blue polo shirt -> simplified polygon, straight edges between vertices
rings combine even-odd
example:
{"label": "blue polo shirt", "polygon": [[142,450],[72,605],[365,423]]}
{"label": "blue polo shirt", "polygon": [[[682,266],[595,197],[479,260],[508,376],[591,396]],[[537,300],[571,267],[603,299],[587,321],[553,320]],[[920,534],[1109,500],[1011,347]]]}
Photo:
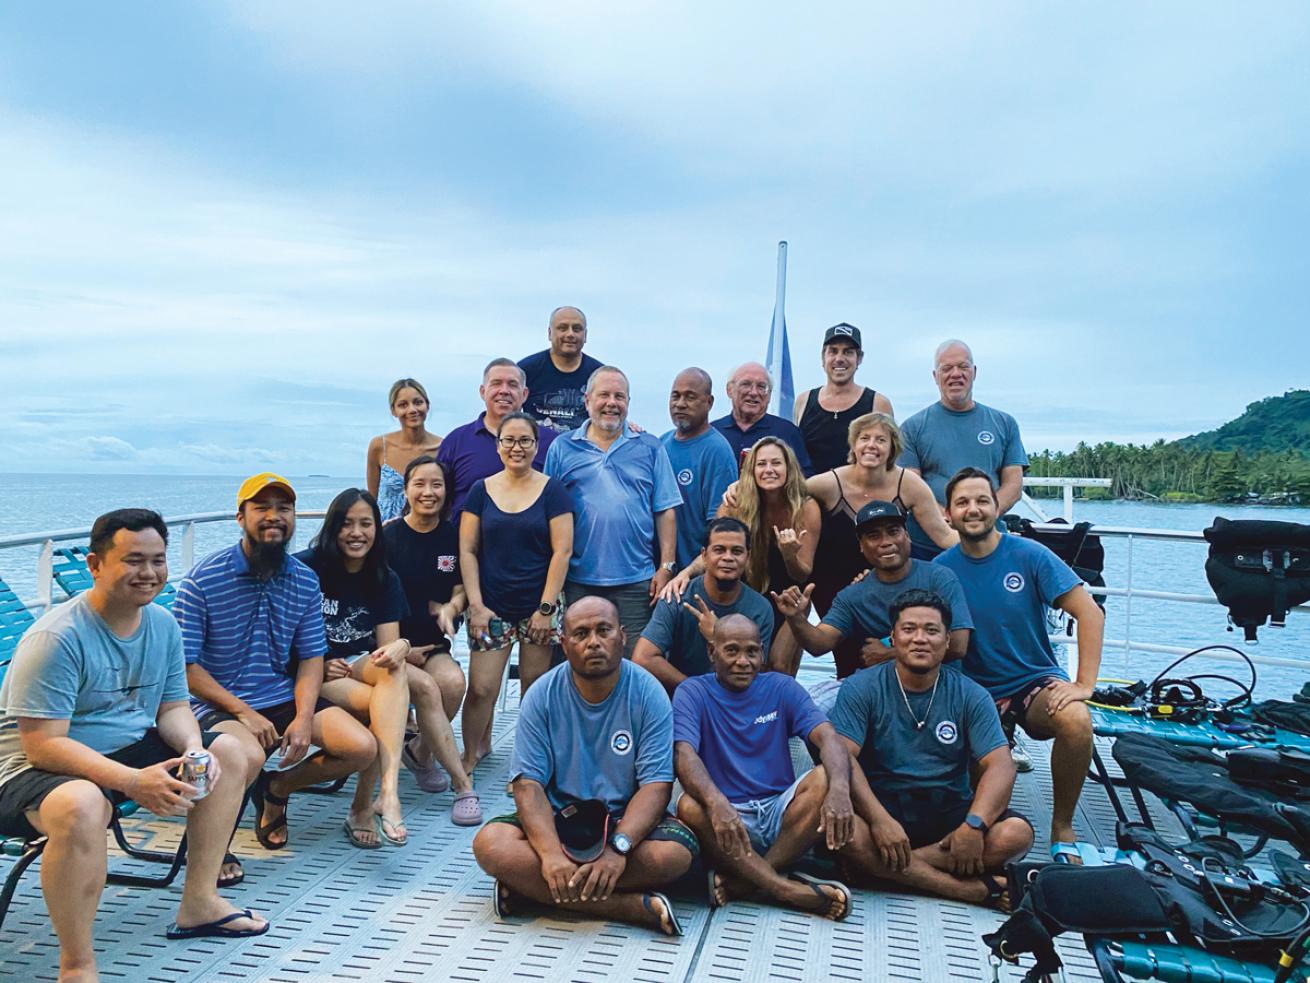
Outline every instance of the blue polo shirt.
{"label": "blue polo shirt", "polygon": [[715,517],[726,488],[738,478],[738,461],[731,446],[719,431],[711,426],[702,434],[686,440],[677,439],[677,430],[671,430],[660,437],[668,455],[681,491],[684,506],[677,515],[677,561],[680,568],[687,567],[698,555],[705,544],[707,524]]}
{"label": "blue polo shirt", "polygon": [[587,438],[589,422],[555,440],[546,456],[545,473],[560,480],[575,500],[574,546],[568,580],[590,586],[613,586],[631,584],[651,578],[655,571],[656,514],[683,504],[682,497],[667,454],[659,439],[648,433],[631,434],[625,422],[619,438],[605,451]]}
{"label": "blue polo shirt", "polygon": [[[302,562],[287,554],[280,572],[266,581],[252,574],[240,543],[202,559],[179,584],[173,612],[181,629],[186,663],[201,665],[222,687],[257,711],[294,699],[294,680],[289,674],[292,657],[301,660],[324,657],[328,648],[317,575]],[[192,700],[197,715],[212,708],[202,701]]]}
{"label": "blue polo shirt", "polygon": [[794,423],[781,417],[766,413],[747,430],[741,429],[730,413],[720,419],[712,421],[712,426],[722,433],[732,447],[738,467],[754,443],[764,436],[778,437],[794,451],[805,477],[809,477],[813,472],[812,464],[802,433]]}
{"label": "blue polo shirt", "polygon": [[[443,440],[437,452],[438,461],[450,467],[453,475],[452,515],[458,526],[458,514],[462,509],[464,501],[473,484],[503,470],[504,466],[499,456],[495,434],[485,427],[485,412],[475,420],[452,430]],[[540,427],[536,452],[533,461],[533,468],[542,470],[548,448],[557,434],[548,427]]]}

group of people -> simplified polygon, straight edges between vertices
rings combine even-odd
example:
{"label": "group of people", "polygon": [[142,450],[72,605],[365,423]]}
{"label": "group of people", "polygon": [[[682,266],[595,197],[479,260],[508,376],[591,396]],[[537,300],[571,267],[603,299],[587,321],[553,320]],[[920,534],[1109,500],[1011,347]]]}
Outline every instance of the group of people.
{"label": "group of people", "polygon": [[[888,397],[854,381],[863,357],[860,329],[845,323],[827,329],[820,352],[826,383],[803,395],[792,422],[767,412],[773,382],[761,364],[739,365],[725,385],[732,411],[712,421],[713,380],[698,366],[677,373],[668,398],[672,429],[658,438],[630,419],[628,375],[585,354],[587,319],[576,307],[560,307],[549,316],[549,348],[522,360],[492,359],[478,388],[484,411],[443,438],[426,430],[430,401],[418,380],[399,379],[388,398],[399,428],[369,443],[365,486],[338,494],[308,549],[291,556],[296,494],[288,480],[267,472],[244,481],[236,497],[240,541],[203,559],[181,580],[171,614],[152,602],[167,581],[167,525],[148,509],[119,509],[96,520],[88,563],[95,586],[40,618],[19,643],[0,695],[0,834],[48,836],[41,873],[66,979],[95,979],[90,929],[105,877],[104,829],[112,800],[130,797],[157,814],[188,816],[188,880],[170,937],[257,935],[269,922],[216,894],[245,876],[228,846],[248,791],[259,843],[273,851],[289,843],[288,798],[303,788],[359,774],[341,831],[356,848],[403,846],[408,838],[398,790],[404,768],[425,792],[453,791],[451,821],[473,827],[484,819],[472,774],[490,750],[495,705],[510,653],[517,646],[522,698],[511,771],[515,812],[486,821],[472,844],[479,864],[496,879],[496,910],[506,915],[526,903],[557,905],[681,932],[663,888],[703,856],[711,904],[754,896],[840,920],[852,909],[851,881],[888,880],[957,899],[1005,906],[1002,865],[1031,847],[1032,826],[1008,806],[1016,768],[1012,731],[1053,742],[1052,849],[1067,849],[1092,743],[1086,700],[1099,669],[1102,613],[1073,572],[1043,546],[1003,532],[997,518],[1018,499],[1026,458],[1014,418],[973,401],[976,366],[964,342],[941,344],[933,371],[942,399],[897,426]],[[1077,621],[1078,667],[1074,680],[1057,663],[1045,626],[1048,606]],[[794,679],[803,655],[833,652],[840,685],[810,693]],[[204,748],[211,754],[210,793],[201,797],[177,773],[184,754]],[[813,849],[832,860],[840,877],[819,877],[793,869]],[[803,738],[817,763],[797,779],[787,742]],[[451,649],[463,621],[468,645],[467,677]]]}

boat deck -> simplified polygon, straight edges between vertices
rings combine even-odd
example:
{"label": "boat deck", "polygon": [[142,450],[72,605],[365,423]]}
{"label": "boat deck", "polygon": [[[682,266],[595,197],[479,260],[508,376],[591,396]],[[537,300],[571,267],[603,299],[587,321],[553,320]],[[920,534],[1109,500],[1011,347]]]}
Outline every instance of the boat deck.
{"label": "boat deck", "polygon": [[[340,831],[349,792],[296,796],[291,804],[291,847],[268,853],[256,843],[247,818],[234,843],[248,876],[227,896],[270,917],[274,927],[264,936],[250,940],[169,942],[163,936],[180,896],[180,883],[164,891],[108,886],[95,928],[102,980],[150,981],[386,981],[390,983],[529,980],[717,983],[842,980],[981,981],[993,978],[979,935],[999,925],[1002,915],[973,906],[895,892],[859,891],[850,917],[841,924],[761,904],[737,902],[711,912],[695,882],[673,896],[685,936],[675,940],[623,924],[588,921],[544,912],[500,922],[492,909],[492,883],[475,864],[470,847],[474,832],[449,823],[451,793],[423,794],[402,771],[401,786],[411,844],[402,849],[355,850]],[[34,871],[25,874],[0,937],[0,979],[47,980],[56,978],[57,948]],[[494,750],[475,776],[487,817],[513,809],[505,788],[518,702],[512,689],[507,708],[497,716]],[[1035,770],[1019,777],[1013,805],[1033,819],[1038,835],[1033,856],[1045,856],[1050,780],[1043,747],[1033,746]],[[1112,845],[1114,817],[1104,791],[1088,785],[1076,823],[1081,839]],[[157,848],[174,847],[182,829],[177,820],[128,820],[129,835]],[[1061,941],[1069,980],[1101,979],[1076,938]],[[118,869],[136,864],[111,851],[111,865]],[[793,752],[799,769],[809,765],[798,743]],[[1006,967],[999,978],[1018,979],[1020,974]]]}

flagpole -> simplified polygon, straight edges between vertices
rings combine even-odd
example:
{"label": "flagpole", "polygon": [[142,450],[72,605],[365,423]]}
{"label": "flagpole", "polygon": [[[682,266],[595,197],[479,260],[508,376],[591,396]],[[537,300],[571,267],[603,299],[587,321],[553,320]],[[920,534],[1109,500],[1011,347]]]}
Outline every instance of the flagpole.
{"label": "flagpole", "polygon": [[778,245],[775,303],[765,364],[774,381],[774,388],[770,398],[769,411],[790,420],[793,414],[794,398],[794,387],[785,318],[785,309],[787,242],[781,240]]}

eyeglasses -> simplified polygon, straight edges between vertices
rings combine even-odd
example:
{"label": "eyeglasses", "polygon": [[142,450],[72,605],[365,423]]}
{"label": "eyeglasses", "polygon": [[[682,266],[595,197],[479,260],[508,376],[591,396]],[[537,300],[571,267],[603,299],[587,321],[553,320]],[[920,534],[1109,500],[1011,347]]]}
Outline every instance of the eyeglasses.
{"label": "eyeglasses", "polygon": [[497,439],[499,446],[504,449],[509,450],[516,448],[527,450],[534,446],[537,442],[536,438],[532,437],[521,437],[517,438],[509,437],[502,437]]}

